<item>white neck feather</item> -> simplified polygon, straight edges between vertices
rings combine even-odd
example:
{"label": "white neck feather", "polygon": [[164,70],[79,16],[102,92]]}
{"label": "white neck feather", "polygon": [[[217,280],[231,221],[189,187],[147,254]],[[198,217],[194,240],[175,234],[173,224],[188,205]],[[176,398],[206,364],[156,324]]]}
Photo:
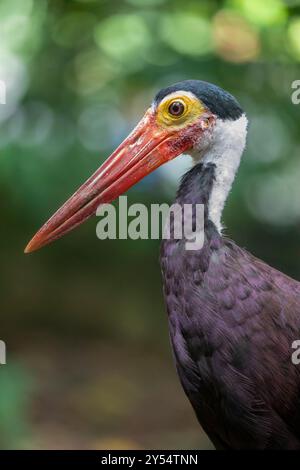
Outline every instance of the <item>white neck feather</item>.
{"label": "white neck feather", "polygon": [[212,139],[205,148],[194,149],[192,156],[197,163],[200,159],[204,164],[212,163],[216,164],[215,179],[209,201],[208,216],[220,232],[222,231],[221,217],[225,202],[235,177],[236,172],[239,166],[242,154],[246,143],[247,127],[248,122],[244,113],[240,118],[234,121],[220,119],[216,123],[213,133]]}

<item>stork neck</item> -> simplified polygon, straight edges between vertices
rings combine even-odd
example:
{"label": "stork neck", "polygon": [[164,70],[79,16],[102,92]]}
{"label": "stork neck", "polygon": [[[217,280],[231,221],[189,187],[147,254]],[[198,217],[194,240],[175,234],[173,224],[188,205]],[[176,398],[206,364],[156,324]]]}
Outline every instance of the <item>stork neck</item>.
{"label": "stork neck", "polygon": [[[205,239],[209,240],[213,234],[216,234],[218,239],[221,238],[215,226],[209,219],[209,201],[215,179],[215,166],[212,162],[205,165],[202,163],[198,163],[187,172],[182,179],[180,186],[177,193],[176,203],[183,207],[185,212],[185,205],[192,206],[192,213],[189,217],[190,226],[193,235],[198,234],[203,231],[203,226],[202,221],[197,220],[197,213],[196,206],[202,204],[204,207],[204,227]],[[172,235],[170,243],[165,240],[163,246],[173,245],[174,240]],[[173,236],[174,224],[174,219],[171,217],[171,233]],[[187,227],[184,227],[182,232],[184,235],[184,241],[187,242],[186,233]],[[182,224],[187,220],[183,217],[181,220]],[[174,237],[176,241],[178,239]]]}
{"label": "stork neck", "polygon": [[208,207],[210,196],[212,191],[215,178],[215,164],[209,163],[205,165],[201,162],[193,166],[183,177],[177,193],[176,202],[182,206],[186,204],[196,205],[197,204],[203,204],[205,211],[205,219],[208,219]]}
{"label": "stork neck", "polygon": [[193,157],[196,163],[201,160],[203,164],[203,168],[210,168],[214,165],[214,179],[208,199],[208,218],[215,225],[220,233],[222,229],[221,218],[224,206],[236,174],[246,142],[247,128],[247,119],[244,113],[239,119],[233,121],[229,120],[222,121],[218,121],[215,127],[212,140],[205,149],[194,150]]}

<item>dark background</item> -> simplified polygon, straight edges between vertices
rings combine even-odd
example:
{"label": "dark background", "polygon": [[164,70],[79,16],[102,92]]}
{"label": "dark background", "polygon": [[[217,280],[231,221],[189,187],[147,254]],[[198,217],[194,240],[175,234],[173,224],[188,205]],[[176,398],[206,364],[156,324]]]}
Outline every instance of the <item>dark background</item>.
{"label": "dark background", "polygon": [[[62,240],[34,254],[25,256],[23,250],[30,237],[53,212],[99,165],[136,124],[158,89],[176,81],[189,78],[204,79],[221,85],[240,100],[250,119],[248,146],[224,215],[228,235],[255,254],[290,275],[300,279],[299,245],[300,225],[300,160],[299,107],[291,102],[292,82],[300,77],[300,2],[296,0],[234,0],[222,1],[172,0],[82,1],[0,0],[0,79],[7,82],[7,104],[0,106],[0,162],[1,268],[0,275],[1,323],[0,338],[7,344],[7,365],[0,366],[0,448],[212,448],[201,430],[179,385],[171,356],[158,260],[159,242],[148,240],[123,240],[99,241],[96,237],[96,217]],[[180,157],[146,179],[128,193],[130,202],[172,202],[181,173],[190,165],[189,157]]]}

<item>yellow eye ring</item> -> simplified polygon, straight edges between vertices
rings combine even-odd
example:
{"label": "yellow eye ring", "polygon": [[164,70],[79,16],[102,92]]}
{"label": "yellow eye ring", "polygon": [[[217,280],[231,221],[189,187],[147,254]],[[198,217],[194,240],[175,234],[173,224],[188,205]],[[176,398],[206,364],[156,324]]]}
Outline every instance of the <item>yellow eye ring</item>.
{"label": "yellow eye ring", "polygon": [[201,101],[194,95],[183,91],[179,91],[166,96],[158,105],[155,111],[156,113],[156,119],[159,126],[167,127],[169,128],[173,126],[177,129],[182,128],[198,119],[203,113],[205,109]]}

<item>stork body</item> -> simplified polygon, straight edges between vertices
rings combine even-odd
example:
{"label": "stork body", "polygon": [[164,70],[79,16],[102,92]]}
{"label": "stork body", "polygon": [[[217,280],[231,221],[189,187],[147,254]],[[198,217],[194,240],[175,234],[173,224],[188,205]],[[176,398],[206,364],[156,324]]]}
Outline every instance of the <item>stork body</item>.
{"label": "stork body", "polygon": [[[220,235],[214,223],[210,221],[206,210],[205,227],[205,242],[202,250],[190,251],[185,249],[185,240],[173,239],[162,241],[161,262],[164,284],[164,292],[169,320],[170,335],[178,373],[183,387],[194,409],[199,421],[217,448],[230,449],[254,448],[259,449],[300,449],[300,369],[291,362],[291,344],[299,336],[300,324],[300,284],[277,271],[237,246],[234,242]],[[214,181],[215,167],[211,164],[206,167],[199,162],[183,179],[176,201],[180,204],[208,204]]]}
{"label": "stork body", "polygon": [[216,86],[205,82],[192,80],[179,83],[160,91],[136,128],[108,159],[54,215],[40,230],[27,246],[26,252],[33,251],[63,235],[81,223],[96,211],[99,204],[112,201],[143,177],[165,162],[183,153],[190,153],[194,159],[195,166],[184,176],[175,201],[182,206],[186,204],[203,204],[205,208],[204,233],[204,244],[200,250],[187,250],[184,238],[176,239],[174,235],[162,242],[161,259],[165,297],[169,320],[171,340],[180,380],[201,424],[217,448],[234,449],[250,448],[261,449],[300,449],[300,367],[292,363],[292,344],[300,336],[300,284],[256,258],[223,235],[221,219],[223,208],[239,165],[246,141],[247,119],[240,106],[233,96]]}

